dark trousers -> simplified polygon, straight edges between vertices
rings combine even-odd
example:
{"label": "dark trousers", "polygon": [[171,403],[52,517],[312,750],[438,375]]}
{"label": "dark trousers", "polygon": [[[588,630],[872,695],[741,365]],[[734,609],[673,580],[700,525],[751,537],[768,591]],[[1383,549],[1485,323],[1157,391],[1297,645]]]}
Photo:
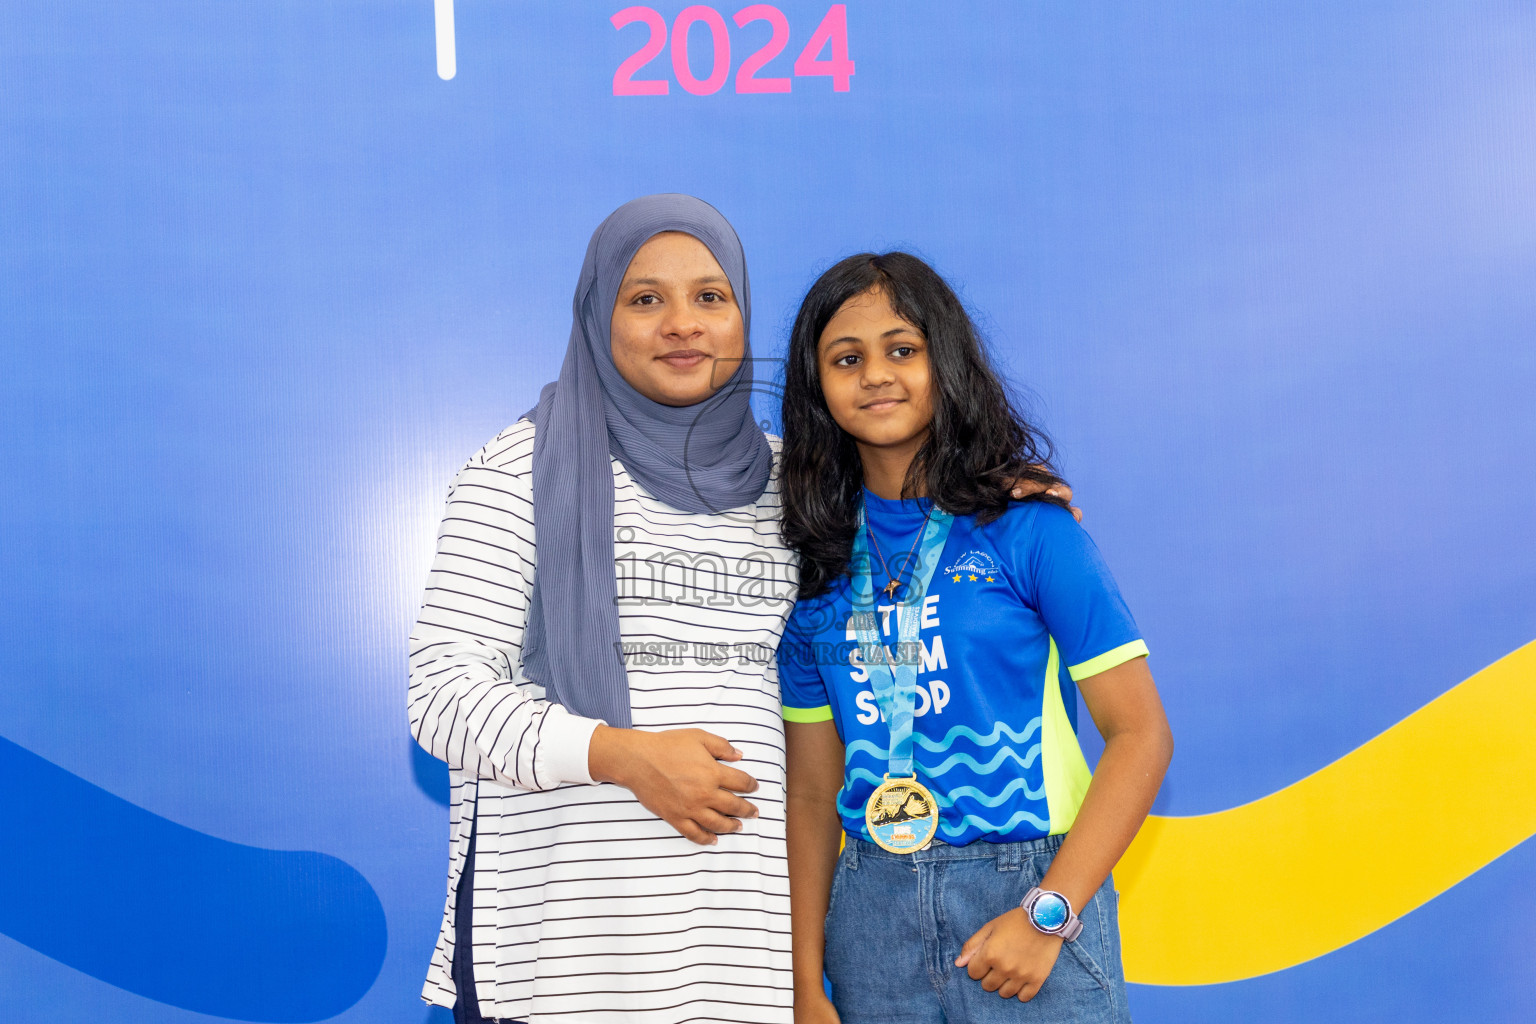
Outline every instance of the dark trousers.
{"label": "dark trousers", "polygon": [[455,920],[455,943],[451,974],[457,991],[457,999],[453,1008],[454,1024],[519,1024],[514,1021],[481,1017],[474,981],[472,933],[473,880],[475,851],[475,831],[473,823],[469,849],[457,889]]}

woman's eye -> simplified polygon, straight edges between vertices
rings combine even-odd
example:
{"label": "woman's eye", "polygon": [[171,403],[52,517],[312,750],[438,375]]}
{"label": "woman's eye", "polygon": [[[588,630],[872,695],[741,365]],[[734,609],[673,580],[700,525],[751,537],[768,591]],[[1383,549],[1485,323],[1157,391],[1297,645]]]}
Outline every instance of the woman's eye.
{"label": "woman's eye", "polygon": [[650,305],[660,302],[659,297],[650,293],[646,293],[636,297],[633,301],[637,304],[644,305]]}
{"label": "woman's eye", "polygon": [[713,291],[708,291],[701,294],[700,299],[703,301],[712,303],[725,301],[725,296],[719,292]]}

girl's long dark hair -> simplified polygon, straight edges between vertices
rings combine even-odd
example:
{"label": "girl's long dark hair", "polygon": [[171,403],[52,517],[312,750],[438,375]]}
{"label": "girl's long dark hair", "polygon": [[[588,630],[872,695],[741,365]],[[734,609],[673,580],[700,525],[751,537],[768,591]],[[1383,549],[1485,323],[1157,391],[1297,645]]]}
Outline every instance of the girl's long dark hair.
{"label": "girl's long dark hair", "polygon": [[[783,400],[782,537],[800,556],[800,597],[821,595],[848,568],[864,476],[854,440],[836,424],[823,398],[818,367],[818,342],[827,324],[847,300],[876,288],[887,295],[896,313],[926,337],[934,411],[930,437],[912,460],[902,489],[905,497],[926,493],[953,515],[975,515],[980,523],[991,522],[1007,509],[1015,481],[1061,482],[1052,465],[1053,448],[1047,436],[1017,413],[1004,385],[990,365],[976,330],[962,303],[944,280],[923,261],[905,252],[848,256],[820,276],[803,300],[792,329]],[[1039,493],[1033,499],[1066,504]]]}

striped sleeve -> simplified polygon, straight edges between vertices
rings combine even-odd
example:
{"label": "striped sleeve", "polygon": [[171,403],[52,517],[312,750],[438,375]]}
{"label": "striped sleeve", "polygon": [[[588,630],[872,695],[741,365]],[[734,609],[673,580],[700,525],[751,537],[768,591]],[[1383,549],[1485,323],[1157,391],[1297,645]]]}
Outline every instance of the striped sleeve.
{"label": "striped sleeve", "polygon": [[586,762],[590,737],[600,721],[575,716],[556,703],[530,696],[517,682],[528,602],[533,587],[535,551],[531,477],[533,425],[519,422],[484,448],[462,469],[451,487],[421,610],[410,640],[408,705],[412,733],[425,750],[458,770],[522,789],[550,789],[565,783],[592,783]]}

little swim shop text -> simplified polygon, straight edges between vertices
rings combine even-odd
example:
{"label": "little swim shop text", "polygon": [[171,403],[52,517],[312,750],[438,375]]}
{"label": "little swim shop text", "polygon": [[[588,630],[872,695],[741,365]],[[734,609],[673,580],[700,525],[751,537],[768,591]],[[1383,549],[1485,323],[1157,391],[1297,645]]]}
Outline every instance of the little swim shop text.
{"label": "little swim shop text", "polygon": [[[884,650],[891,665],[916,664],[918,678],[913,715],[920,718],[929,713],[942,714],[951,699],[951,689],[941,678],[922,679],[925,674],[948,669],[942,634],[935,633],[928,637],[906,642],[885,643]],[[839,642],[814,641],[796,646],[793,656],[787,647],[780,649],[779,656],[807,660],[818,666],[847,664],[851,669],[846,677],[854,684],[868,683],[869,675],[857,642],[858,615],[879,616],[881,635],[889,637],[894,629],[893,613],[897,605],[877,605],[874,612],[856,612],[846,621],[843,640]],[[876,703],[872,689],[865,688],[856,695],[855,702],[859,709],[858,721],[866,726],[884,718]],[[939,611],[940,594],[929,594],[923,600],[919,630],[937,629],[941,625]]]}

